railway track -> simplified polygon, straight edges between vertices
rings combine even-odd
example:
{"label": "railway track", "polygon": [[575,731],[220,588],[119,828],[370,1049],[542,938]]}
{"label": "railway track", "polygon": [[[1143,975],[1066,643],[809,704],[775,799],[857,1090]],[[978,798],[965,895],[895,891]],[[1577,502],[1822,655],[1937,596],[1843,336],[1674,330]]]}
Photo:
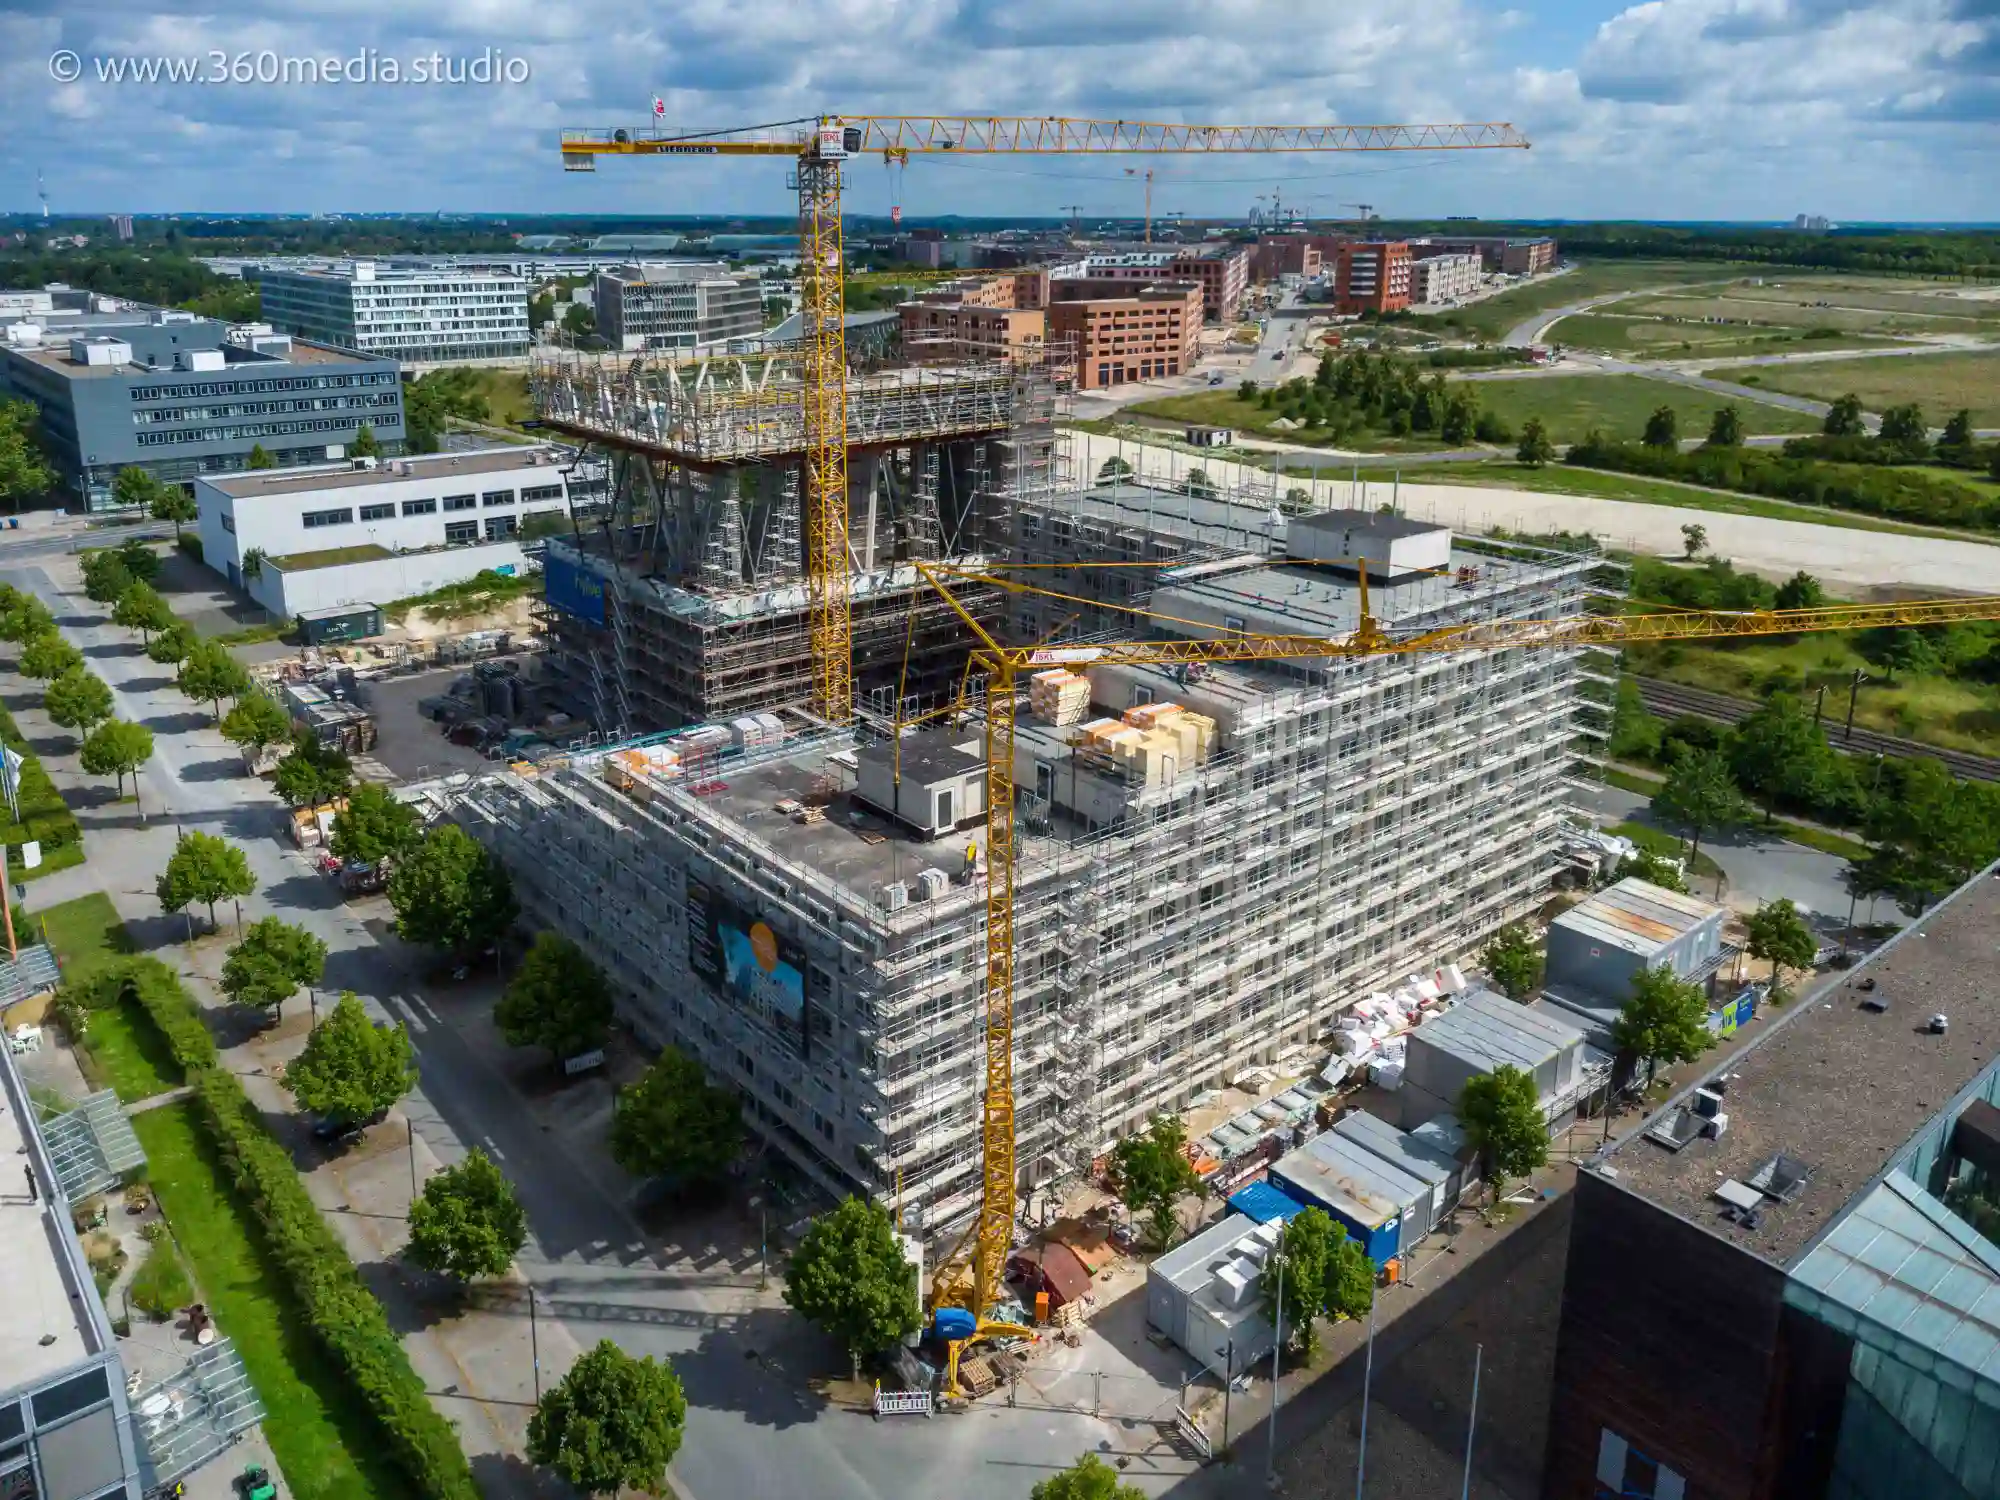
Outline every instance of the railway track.
{"label": "railway track", "polygon": [[[1823,724],[1828,742],[1837,750],[1864,755],[1880,754],[1904,758],[1936,758],[1960,778],[2000,782],[2000,759],[1930,745],[1857,727],[1850,734],[1844,732],[1842,718],[1829,712]],[[1757,702],[1645,677],[1636,677],[1642,701],[1649,712],[1668,717],[1689,715],[1727,724],[1735,723],[1759,708]]]}

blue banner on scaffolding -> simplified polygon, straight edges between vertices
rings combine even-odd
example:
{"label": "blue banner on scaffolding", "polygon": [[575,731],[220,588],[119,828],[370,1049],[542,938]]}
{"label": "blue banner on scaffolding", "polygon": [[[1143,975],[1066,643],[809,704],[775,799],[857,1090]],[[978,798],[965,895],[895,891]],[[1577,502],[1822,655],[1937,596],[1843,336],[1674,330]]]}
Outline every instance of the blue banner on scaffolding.
{"label": "blue banner on scaffolding", "polygon": [[568,558],[551,552],[544,560],[545,598],[551,606],[601,627],[605,624],[604,581]]}

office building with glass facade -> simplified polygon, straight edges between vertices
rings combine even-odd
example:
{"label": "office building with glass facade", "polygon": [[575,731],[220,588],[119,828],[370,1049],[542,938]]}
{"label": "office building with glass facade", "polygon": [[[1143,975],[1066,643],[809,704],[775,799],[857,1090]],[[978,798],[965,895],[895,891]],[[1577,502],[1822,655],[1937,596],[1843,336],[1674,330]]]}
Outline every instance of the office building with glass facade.
{"label": "office building with glass facade", "polygon": [[333,347],[416,365],[526,357],[529,339],[526,277],[501,270],[442,268],[389,268],[367,260],[325,269],[259,269],[254,272],[264,318],[280,330]]}

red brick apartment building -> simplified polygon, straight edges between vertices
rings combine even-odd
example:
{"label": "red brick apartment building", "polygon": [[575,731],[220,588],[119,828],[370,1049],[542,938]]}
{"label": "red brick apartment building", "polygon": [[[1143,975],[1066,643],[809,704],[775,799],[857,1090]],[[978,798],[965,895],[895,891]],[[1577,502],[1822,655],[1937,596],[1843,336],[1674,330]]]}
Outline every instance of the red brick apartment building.
{"label": "red brick apartment building", "polygon": [[1051,282],[1053,301],[1047,311],[1049,340],[1069,340],[1077,362],[1077,388],[1088,390],[1185,373],[1193,369],[1198,359],[1204,292],[1198,282],[1166,281],[1135,287],[1119,279],[1079,278]]}
{"label": "red brick apartment building", "polygon": [[945,303],[926,300],[901,304],[898,310],[903,347],[908,357],[919,362],[998,356],[1035,350],[1044,343],[1047,315],[1042,309],[991,305],[969,301]]}
{"label": "red brick apartment building", "polygon": [[1084,279],[1155,283],[1171,281],[1195,281],[1202,287],[1204,316],[1211,322],[1230,323],[1236,319],[1250,281],[1251,247],[1238,245],[1188,246],[1174,251],[1154,250],[1090,256],[1084,263]]}
{"label": "red brick apartment building", "polygon": [[928,303],[950,303],[990,308],[1031,309],[1045,308],[1049,300],[1049,271],[1036,268],[976,274],[942,283],[923,292],[917,300]]}
{"label": "red brick apartment building", "polygon": [[1324,252],[1314,239],[1300,235],[1261,238],[1252,251],[1250,273],[1253,282],[1271,282],[1290,274],[1312,279],[1321,273]]}
{"label": "red brick apartment building", "polygon": [[1381,241],[1343,245],[1337,255],[1334,299],[1338,312],[1348,314],[1395,312],[1410,307],[1412,298],[1411,245],[1402,241]]}

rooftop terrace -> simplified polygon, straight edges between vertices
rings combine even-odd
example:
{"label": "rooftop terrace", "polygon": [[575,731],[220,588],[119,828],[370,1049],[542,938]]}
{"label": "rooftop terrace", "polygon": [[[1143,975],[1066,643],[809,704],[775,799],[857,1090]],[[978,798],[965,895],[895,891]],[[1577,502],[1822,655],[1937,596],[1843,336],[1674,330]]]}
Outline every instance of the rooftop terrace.
{"label": "rooftop terrace", "polygon": [[[1718,1139],[1696,1139],[1675,1153],[1644,1136],[1658,1114],[1603,1153],[1603,1169],[1618,1185],[1741,1246],[1774,1265],[1789,1266],[1900,1159],[1922,1129],[2000,1058],[2000,986],[1995,983],[1996,933],[2000,933],[2000,877],[1989,869],[1853,969],[1817,985],[1759,1038],[1669,1102],[1672,1109],[1726,1072],[1727,1131]],[[1726,1178],[1746,1183],[1779,1152],[1802,1161],[1812,1174],[1792,1202],[1766,1202],[1751,1229],[1725,1216],[1714,1191]],[[1934,1013],[1948,1017],[1948,1030],[1934,1035],[1926,1024]]]}

